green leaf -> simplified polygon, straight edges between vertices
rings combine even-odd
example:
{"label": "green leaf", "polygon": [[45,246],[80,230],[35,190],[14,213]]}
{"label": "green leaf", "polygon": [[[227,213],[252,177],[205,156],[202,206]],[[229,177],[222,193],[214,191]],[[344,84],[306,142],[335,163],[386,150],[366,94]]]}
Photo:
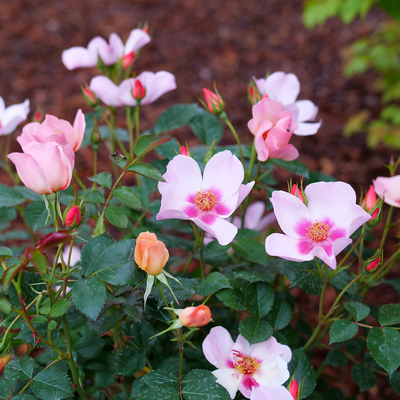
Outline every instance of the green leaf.
{"label": "green leaf", "polygon": [[346,365],[348,363],[348,359],[344,353],[337,349],[334,349],[327,354],[326,360],[327,364],[337,367],[341,367]]}
{"label": "green leaf", "polygon": [[98,333],[100,336],[103,335],[109,331],[113,328],[125,317],[125,313],[121,311],[117,311],[105,320],[102,324],[100,328]]}
{"label": "green leaf", "polygon": [[48,322],[48,318],[42,315],[40,315],[33,317],[31,320],[31,322],[34,324],[38,324]]}
{"label": "green leaf", "polygon": [[[198,281],[187,278],[179,278],[179,280],[183,286],[183,287],[178,283],[172,280],[169,280],[169,284],[177,299],[180,300],[185,300],[193,296],[195,293],[194,287],[198,286]],[[175,300],[169,289],[163,284],[161,286],[164,294],[168,302],[174,302]],[[160,292],[157,287],[152,294],[157,300],[160,304],[164,304]]]}
{"label": "green leaf", "polygon": [[33,370],[34,363],[33,359],[27,356],[24,356],[10,361],[5,368],[4,372],[7,379],[12,381],[22,379],[24,380],[32,378]]}
{"label": "green leaf", "polygon": [[[3,400],[8,400],[9,398],[10,390],[10,386],[8,381],[4,380],[0,380],[0,399]],[[34,400],[36,400],[35,398]]]}
{"label": "green leaf", "polygon": [[52,219],[48,218],[48,212],[43,201],[38,201],[30,203],[26,206],[24,212],[24,216],[28,224],[34,232],[41,228],[50,224]]}
{"label": "green leaf", "polygon": [[179,104],[171,107],[161,114],[157,121],[154,129],[156,134],[167,131],[179,128],[187,123],[196,115],[198,108],[197,104]]}
{"label": "green leaf", "polygon": [[389,377],[389,382],[392,387],[397,394],[400,395],[400,371],[395,371],[391,377]]}
{"label": "green leaf", "polygon": [[86,243],[82,248],[81,257],[82,262],[81,267],[82,267],[82,271],[86,276],[90,275],[92,270],[95,271],[95,267],[97,263],[101,257],[102,253],[109,247],[114,244],[113,240],[109,235],[105,234],[93,238]]}
{"label": "green leaf", "polygon": [[345,341],[352,338],[357,334],[358,330],[358,325],[357,325],[351,321],[345,320],[336,320],[332,325],[330,329],[330,343],[341,342]]}
{"label": "green leaf", "polygon": [[367,317],[369,315],[370,311],[369,307],[360,303],[356,302],[349,302],[345,304],[345,306],[346,310],[350,312],[353,316],[356,321],[360,321]]}
{"label": "green leaf", "polygon": [[216,297],[226,306],[240,311],[246,310],[246,308],[241,301],[241,300],[235,291],[231,289],[222,289],[216,293]]}
{"label": "green leaf", "polygon": [[95,264],[90,269],[90,275],[93,275],[97,274],[98,278],[104,280],[108,283],[116,285],[126,285],[139,283],[145,273],[137,268],[134,262],[135,239],[129,239],[115,243],[110,246],[100,254]]}
{"label": "green leaf", "polygon": [[167,371],[161,370],[155,370],[145,375],[142,379],[149,387],[149,389],[143,393],[140,393],[140,400],[153,400],[157,399],[170,400],[179,400],[180,396],[178,392],[179,386],[179,381],[177,377],[172,373]]}
{"label": "green leaf", "polygon": [[0,311],[6,314],[8,314],[10,313],[12,308],[11,304],[8,299],[4,298],[0,298]]}
{"label": "green leaf", "polygon": [[109,156],[110,159],[121,168],[124,169],[127,163],[127,157],[115,152],[114,154]]}
{"label": "green leaf", "polygon": [[7,247],[3,246],[0,246],[0,257],[6,258],[11,257],[13,257],[13,253],[11,249]]}
{"label": "green leaf", "polygon": [[110,173],[108,172],[101,172],[94,176],[90,177],[88,177],[89,180],[96,183],[109,189],[111,189],[112,183],[112,177]]}
{"label": "green leaf", "polygon": [[170,141],[172,139],[169,137],[163,137],[161,138],[157,136],[153,135],[142,135],[138,140],[135,145],[134,151],[137,156],[143,156],[149,152],[157,148]]}
{"label": "green leaf", "polygon": [[352,366],[351,373],[351,375],[354,381],[358,386],[360,390],[360,392],[366,391],[370,389],[376,385],[376,375],[371,370],[371,369],[363,365],[359,364]]}
{"label": "green leaf", "polygon": [[94,191],[92,191],[88,192],[84,199],[86,203],[98,203],[102,204],[105,203],[105,199],[102,193],[96,190]]}
{"label": "green leaf", "polygon": [[102,349],[106,343],[105,339],[100,338],[95,335],[86,335],[81,338],[77,344],[76,348],[78,356],[87,359],[91,359],[96,357],[100,354]]}
{"label": "green leaf", "polygon": [[56,329],[57,327],[57,322],[55,320],[51,320],[48,324],[48,330],[51,330],[49,331]]}
{"label": "green leaf", "polygon": [[246,266],[242,267],[232,270],[233,275],[237,278],[245,279],[251,283],[258,282],[273,282],[276,276],[270,271],[268,271],[264,265],[256,265],[254,266]]}
{"label": "green leaf", "polygon": [[114,189],[112,193],[115,198],[123,204],[124,204],[132,208],[138,209],[140,210],[142,209],[142,205],[139,197],[131,188],[123,186]]}
{"label": "green leaf", "polygon": [[88,317],[93,320],[97,319],[100,312],[105,303],[106,297],[106,289],[103,283],[96,277],[90,277],[85,280],[81,281],[76,281],[73,286],[72,291],[72,299],[77,309],[84,313]]}
{"label": "green leaf", "polygon": [[218,118],[214,115],[200,108],[197,114],[189,123],[189,126],[198,138],[207,146],[211,146],[214,140],[216,144],[220,141],[223,135],[223,127],[220,122]]}
{"label": "green leaf", "polygon": [[298,175],[302,176],[308,179],[309,177],[309,170],[306,165],[296,160],[290,161],[286,161],[279,159],[270,159],[270,162]]}
{"label": "green leaf", "polygon": [[12,207],[25,202],[25,198],[18,192],[14,189],[2,184],[0,184],[0,207]]}
{"label": "green leaf", "polygon": [[263,282],[258,282],[249,285],[246,290],[246,304],[250,312],[259,318],[261,318],[267,314],[271,309],[274,302],[274,295],[271,286]]}
{"label": "green leaf", "polygon": [[316,384],[316,375],[315,371],[312,366],[310,361],[302,349],[297,349],[292,352],[292,357],[290,363],[288,364],[288,368],[291,376],[294,375],[294,379],[298,382],[304,382],[304,383],[301,395],[301,399],[306,397],[313,391]]}
{"label": "green leaf", "polygon": [[201,296],[205,296],[205,297],[222,289],[231,288],[229,281],[224,275],[219,272],[213,272],[206,277],[202,282],[200,286],[196,291]]}
{"label": "green leaf", "polygon": [[267,260],[267,256],[264,245],[262,243],[249,239],[241,239],[236,242],[232,243],[232,247],[235,252],[242,257],[247,260],[255,263],[265,265]]}
{"label": "green leaf", "polygon": [[13,207],[3,207],[1,208],[0,209],[0,223],[3,223],[15,220],[17,217],[17,213],[15,208]]}
{"label": "green leaf", "polygon": [[382,306],[381,306],[379,310],[378,319],[381,326],[388,325],[393,325],[400,324],[400,304],[387,304]]}
{"label": "green leaf", "polygon": [[105,233],[105,223],[103,215],[98,212],[97,215],[97,220],[96,225],[93,231],[93,237],[96,237]]}
{"label": "green leaf", "polygon": [[105,216],[108,221],[113,225],[122,228],[126,229],[128,225],[128,218],[127,216],[122,209],[116,206],[108,206],[106,209]]}
{"label": "green leaf", "polygon": [[366,349],[366,346],[365,341],[358,337],[349,340],[344,343],[346,349],[349,354],[354,355],[358,355]]}
{"label": "green leaf", "polygon": [[239,325],[239,331],[242,336],[252,345],[256,343],[259,343],[267,340],[271,337],[273,333],[273,329],[271,325],[266,321],[259,319],[255,317],[249,317],[242,320]]}
{"label": "green leaf", "polygon": [[40,314],[47,315],[50,313],[51,307],[51,301],[50,297],[47,297],[41,304],[41,306],[39,310]]}
{"label": "green leaf", "polygon": [[58,301],[51,307],[50,316],[50,317],[54,318],[59,317],[65,314],[68,309],[71,305],[71,302],[67,299],[63,299]]}
{"label": "green leaf", "polygon": [[35,376],[31,385],[32,390],[36,396],[43,400],[57,400],[62,399],[72,394],[71,386],[72,386],[71,382],[67,375],[61,371],[53,367],[49,369],[44,370]]}
{"label": "green leaf", "polygon": [[210,371],[194,369],[187,374],[183,380],[182,384],[183,384],[182,392],[184,400],[230,400],[229,394],[225,388],[216,382],[216,379]]}
{"label": "green leaf", "polygon": [[284,328],[290,323],[292,316],[292,308],[288,302],[283,298],[279,298],[274,301],[273,306],[269,314],[269,320],[272,326],[275,330],[279,330]]}
{"label": "green leaf", "polygon": [[165,182],[164,177],[163,179],[162,175],[158,169],[153,166],[149,164],[139,163],[135,163],[127,168],[127,171],[135,172],[136,173],[151,179],[163,182]]}
{"label": "green leaf", "polygon": [[138,372],[142,370],[146,364],[146,355],[133,347],[132,345],[126,349],[122,351],[116,362],[115,368],[115,372],[120,375],[127,376],[131,376]]}
{"label": "green leaf", "polygon": [[15,400],[37,400],[37,397],[35,397],[25,393],[23,393],[13,397],[12,399]]}
{"label": "green leaf", "polygon": [[368,332],[367,343],[368,348],[372,356],[377,363],[391,375],[400,365],[400,333],[396,330],[392,328],[383,328],[375,327]]}

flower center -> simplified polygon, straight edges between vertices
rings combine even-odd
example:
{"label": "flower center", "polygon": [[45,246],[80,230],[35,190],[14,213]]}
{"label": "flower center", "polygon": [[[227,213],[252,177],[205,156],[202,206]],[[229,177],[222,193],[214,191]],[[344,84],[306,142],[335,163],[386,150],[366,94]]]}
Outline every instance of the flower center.
{"label": "flower center", "polygon": [[267,137],[270,130],[270,129],[266,131],[265,131],[262,136],[265,141]]}
{"label": "flower center", "polygon": [[329,236],[329,234],[330,226],[322,222],[316,222],[307,228],[307,232],[306,235],[310,237],[310,239],[314,241],[315,242],[320,242],[326,240]]}
{"label": "flower center", "polygon": [[202,211],[210,211],[213,209],[215,205],[217,200],[217,196],[209,190],[199,190],[194,198],[194,202],[197,207]]}
{"label": "flower center", "polygon": [[251,375],[255,373],[261,366],[261,364],[254,358],[246,355],[242,357],[237,357],[234,363],[235,368],[236,368],[243,374],[249,374]]}

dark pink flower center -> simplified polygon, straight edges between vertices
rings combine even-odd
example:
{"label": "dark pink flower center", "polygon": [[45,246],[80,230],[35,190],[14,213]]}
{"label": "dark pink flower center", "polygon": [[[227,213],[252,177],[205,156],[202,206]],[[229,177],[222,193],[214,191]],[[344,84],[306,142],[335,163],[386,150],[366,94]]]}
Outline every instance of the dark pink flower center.
{"label": "dark pink flower center", "polygon": [[326,240],[329,236],[330,226],[326,224],[323,222],[314,222],[313,224],[309,226],[306,230],[307,231],[306,236],[308,236],[312,241],[317,242],[321,242]]}
{"label": "dark pink flower center", "polygon": [[214,207],[216,203],[217,199],[217,196],[209,190],[201,190],[196,193],[196,194],[194,198],[194,202],[197,207],[202,211],[211,211]]}

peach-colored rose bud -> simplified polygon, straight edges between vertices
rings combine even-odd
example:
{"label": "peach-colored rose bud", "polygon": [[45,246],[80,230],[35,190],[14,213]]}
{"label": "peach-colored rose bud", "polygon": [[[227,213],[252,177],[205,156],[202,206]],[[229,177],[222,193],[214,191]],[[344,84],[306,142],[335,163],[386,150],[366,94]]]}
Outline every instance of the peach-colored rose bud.
{"label": "peach-colored rose bud", "polygon": [[139,79],[136,79],[132,91],[132,95],[134,99],[139,100],[143,99],[146,93],[145,89]]}
{"label": "peach-colored rose bud", "polygon": [[169,253],[165,245],[162,241],[159,241],[154,233],[146,232],[141,232],[136,240],[136,244],[134,256],[134,259],[137,265],[149,275],[157,275],[161,273],[169,258]]}
{"label": "peach-colored rose bud", "polygon": [[293,380],[291,384],[290,385],[289,391],[292,396],[294,400],[296,400],[298,396],[298,384],[296,380]]}
{"label": "peach-colored rose bud", "polygon": [[203,88],[204,95],[206,100],[207,106],[211,114],[218,114],[222,113],[225,104],[221,97],[216,94],[205,88]]}
{"label": "peach-colored rose bud", "polygon": [[2,374],[6,366],[11,360],[11,352],[6,355],[7,356],[1,357],[0,358],[0,375]]}
{"label": "peach-colored rose bud", "polygon": [[361,206],[367,211],[371,211],[373,208],[377,200],[377,198],[374,187],[375,186],[371,185],[365,197],[362,201]]}
{"label": "peach-colored rose bud", "polygon": [[131,52],[123,56],[122,61],[122,67],[125,69],[129,67],[133,63],[135,56],[135,55],[134,51],[131,51]]}
{"label": "peach-colored rose bud", "polygon": [[303,202],[304,202],[303,195],[302,193],[296,184],[295,183],[292,187],[291,192],[291,194],[297,197]]}
{"label": "peach-colored rose bud", "polygon": [[180,150],[182,155],[188,156],[189,154],[188,155],[188,151],[186,147],[187,146],[181,146]]}
{"label": "peach-colored rose bud", "polygon": [[208,306],[204,305],[200,305],[196,307],[188,307],[182,310],[179,315],[179,319],[183,326],[189,327],[200,327],[204,326],[208,324],[211,318],[211,312]]}
{"label": "peach-colored rose bud", "polygon": [[70,227],[74,222],[75,224],[75,226],[79,226],[82,217],[81,214],[79,207],[75,205],[75,206],[68,210],[65,219],[65,223],[67,227]]}

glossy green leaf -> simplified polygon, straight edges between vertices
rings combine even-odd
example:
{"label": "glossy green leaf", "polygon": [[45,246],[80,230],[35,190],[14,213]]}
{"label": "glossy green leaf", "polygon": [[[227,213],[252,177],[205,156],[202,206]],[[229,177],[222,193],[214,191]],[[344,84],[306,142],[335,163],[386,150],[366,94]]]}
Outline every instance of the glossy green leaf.
{"label": "glossy green leaf", "polygon": [[136,155],[138,156],[142,156],[151,151],[161,146],[171,140],[171,138],[169,137],[160,137],[153,135],[142,135],[138,140],[135,145],[134,150]]}
{"label": "glossy green leaf", "polygon": [[96,183],[101,186],[103,186],[109,189],[111,189],[112,183],[112,177],[110,173],[108,172],[101,172],[94,176],[90,177],[88,177],[89,180]]}
{"label": "glossy green leaf", "polygon": [[71,303],[69,300],[65,299],[60,299],[62,300],[58,300],[51,308],[50,313],[50,317],[54,318],[59,317],[65,314],[68,309],[71,305]]}
{"label": "glossy green leaf", "polygon": [[197,104],[179,104],[171,107],[161,114],[157,121],[154,129],[156,134],[167,131],[176,129],[181,127],[189,122],[196,115],[198,108]]}
{"label": "glossy green leaf", "polygon": [[330,329],[330,343],[341,342],[345,341],[352,338],[357,334],[358,330],[358,325],[357,325],[351,321],[341,319],[336,321],[332,325]]}
{"label": "glossy green leaf", "polygon": [[273,333],[273,329],[271,325],[267,321],[253,317],[249,317],[242,320],[239,325],[239,331],[242,336],[250,343],[250,345],[257,343],[263,342],[267,340],[271,337]]}
{"label": "glossy green leaf", "polygon": [[383,326],[400,324],[400,304],[385,304],[387,305],[382,305],[379,309],[378,317],[380,325]]}
{"label": "glossy green leaf", "polygon": [[6,366],[4,372],[7,379],[12,381],[17,380],[23,379],[24,380],[32,378],[34,362],[33,359],[27,356],[23,356],[10,361]]}
{"label": "glossy green leaf", "polygon": [[262,282],[258,282],[249,285],[246,289],[246,305],[251,313],[259,318],[261,318],[267,314],[271,309],[274,302],[274,295],[271,286],[266,283]]}
{"label": "glossy green leaf", "polygon": [[267,260],[267,255],[265,250],[265,246],[261,243],[250,239],[242,239],[232,243],[232,247],[235,252],[242,257],[247,260],[255,263],[265,265]]}
{"label": "glossy green leaf", "polygon": [[240,311],[246,310],[246,306],[245,306],[235,290],[229,289],[222,289],[216,293],[216,297],[226,306]]}
{"label": "glossy green leaf", "polygon": [[5,298],[0,298],[0,312],[7,314],[9,314],[10,313],[12,308],[11,304],[9,300]]}
{"label": "glossy green leaf", "polygon": [[35,376],[31,385],[32,390],[35,395],[40,399],[45,400],[57,400],[62,399],[72,394],[71,388],[72,384],[69,378],[66,374],[59,370],[53,367],[49,369],[44,370]]}
{"label": "glossy green leaf", "polygon": [[[36,201],[28,204],[24,211],[24,216],[26,221],[33,231],[36,231],[41,228],[48,225],[52,222],[51,218],[48,218],[48,212],[45,206],[44,201]],[[47,219],[47,224],[46,222]]]}
{"label": "glossy green leaf", "polygon": [[87,276],[91,274],[93,269],[95,272],[95,267],[97,263],[101,257],[102,253],[109,247],[114,244],[114,240],[107,234],[105,234],[93,238],[90,240],[83,246],[81,254],[81,262],[82,272]]}
{"label": "glossy green leaf", "polygon": [[363,304],[356,302],[349,302],[345,304],[345,306],[346,310],[350,312],[356,321],[360,321],[367,317],[369,315],[370,311],[369,307]]}
{"label": "glossy green leaf", "polygon": [[122,209],[116,206],[108,206],[106,209],[105,216],[108,221],[113,225],[122,228],[126,229],[128,225],[128,218],[127,216]]}
{"label": "glossy green leaf", "polygon": [[400,371],[395,371],[389,379],[389,382],[392,387],[397,394],[400,395]]}
{"label": "glossy green leaf", "polygon": [[5,258],[13,257],[13,253],[11,249],[9,248],[4,246],[0,246],[0,257]]}
{"label": "glossy green leaf", "polygon": [[88,192],[84,199],[86,203],[97,203],[101,204],[105,203],[105,199],[102,193],[96,190],[94,191],[92,191]]}
{"label": "glossy green leaf", "polygon": [[366,391],[370,389],[376,385],[376,377],[375,373],[371,371],[371,369],[366,366],[359,364],[357,364],[352,367],[351,371],[351,375],[355,383],[358,385],[360,392]]}
{"label": "glossy green leaf", "polygon": [[165,181],[160,172],[157,168],[149,164],[139,163],[135,163],[127,168],[127,171],[134,172],[141,175],[151,179],[163,182],[165,182]]}
{"label": "glossy green leaf", "polygon": [[19,192],[12,188],[8,186],[1,184],[0,185],[0,207],[11,207],[25,202],[25,199]]}
{"label": "glossy green leaf", "polygon": [[294,379],[298,382],[304,382],[301,397],[301,399],[306,398],[313,391],[316,384],[316,374],[313,368],[309,359],[302,349],[297,349],[292,352],[292,357],[290,363],[288,364],[288,368],[291,376],[294,375]]}
{"label": "glossy green leaf", "polygon": [[130,346],[122,351],[117,360],[115,366],[116,373],[125,376],[131,376],[140,371],[145,367],[146,363],[146,355],[142,352],[132,346]]}
{"label": "glossy green leaf", "polygon": [[123,204],[124,204],[132,208],[139,209],[140,211],[142,207],[141,202],[139,197],[131,188],[123,186],[114,189],[112,193],[115,198]]}
{"label": "glossy green leaf", "polygon": [[200,286],[196,291],[200,296],[208,296],[209,294],[217,292],[222,289],[231,288],[228,278],[223,275],[222,273],[218,272],[213,272],[206,277],[202,282]]}
{"label": "glossy green leaf", "polygon": [[194,369],[188,373],[183,380],[182,384],[183,384],[182,392],[184,400],[231,400],[228,391],[222,386],[216,382],[216,378],[210,371]]}
{"label": "glossy green leaf", "polygon": [[223,134],[223,127],[218,118],[214,115],[202,109],[199,109],[196,116],[189,122],[189,126],[198,138],[207,146],[211,146],[214,140],[218,143],[221,139]]}
{"label": "glossy green leaf", "polygon": [[283,298],[275,299],[274,303],[270,312],[269,313],[269,320],[272,326],[275,330],[279,330],[284,328],[290,323],[292,316],[292,308],[290,304]]}
{"label": "glossy green leaf", "polygon": [[341,351],[337,349],[334,349],[327,354],[326,361],[328,365],[331,365],[336,367],[340,367],[344,366],[348,363],[348,359],[345,354]]}
{"label": "glossy green leaf", "polygon": [[297,160],[290,161],[286,161],[279,159],[271,159],[270,161],[274,164],[275,164],[289,171],[306,178],[309,178],[309,170],[306,165],[301,162]]}

